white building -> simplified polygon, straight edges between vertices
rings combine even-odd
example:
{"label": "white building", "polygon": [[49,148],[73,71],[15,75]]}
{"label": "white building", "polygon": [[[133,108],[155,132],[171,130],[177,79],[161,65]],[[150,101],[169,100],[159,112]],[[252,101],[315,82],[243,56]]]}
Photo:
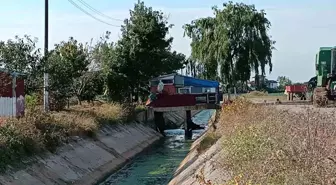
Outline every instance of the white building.
{"label": "white building", "polygon": [[273,80],[267,80],[266,84],[268,88],[274,89],[278,88],[279,84],[277,81]]}

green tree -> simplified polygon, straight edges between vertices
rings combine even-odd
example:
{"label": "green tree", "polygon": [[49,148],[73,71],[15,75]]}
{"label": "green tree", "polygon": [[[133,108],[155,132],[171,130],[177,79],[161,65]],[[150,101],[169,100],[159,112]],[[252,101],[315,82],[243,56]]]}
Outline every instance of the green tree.
{"label": "green tree", "polygon": [[80,43],[76,40],[71,37],[67,42],[63,41],[59,44],[55,44],[55,49],[49,53],[48,64],[47,68],[49,73],[49,90],[51,97],[52,105],[51,109],[59,110],[63,109],[66,104],[66,100],[70,97],[74,96],[77,88],[75,80],[79,78],[83,75],[88,71],[88,67],[90,63],[88,59],[87,45]]}
{"label": "green tree", "polygon": [[74,93],[78,99],[78,101],[80,105],[83,100],[86,100],[93,103],[93,101],[97,95],[101,95],[103,93],[104,87],[104,81],[103,74],[99,71],[88,71],[78,78],[77,77],[74,81]]}
{"label": "green tree", "polygon": [[196,60],[192,59],[192,57],[189,57],[186,62],[185,68],[186,70],[186,74],[188,75],[192,75],[190,76],[203,79],[214,80],[218,80],[217,71],[217,65],[214,65],[214,63],[205,63],[199,62]]}
{"label": "green tree", "polygon": [[273,46],[275,43],[268,34],[269,29],[271,24],[266,17],[266,14],[263,10],[259,11],[252,5],[248,5],[240,3],[229,2],[223,4],[223,10],[213,6],[215,16],[211,17],[203,18],[192,21],[191,24],[186,24],[184,27],[186,35],[191,38],[192,56],[195,59],[201,61],[206,64],[211,64],[212,68],[212,73],[216,74],[216,69],[219,68],[221,78],[225,84],[229,87],[235,86],[238,81],[245,81],[249,80],[251,76],[251,72],[255,72],[255,76],[257,83],[260,74],[265,76],[265,68],[268,64],[272,72],[272,65],[271,61]]}
{"label": "green tree", "polygon": [[146,93],[148,90],[148,81],[152,78],[159,75],[173,72],[183,67],[185,60],[185,55],[171,51],[171,44],[174,38],[167,36],[172,25],[168,24],[167,20],[162,12],[153,10],[151,7],[146,7],[144,2],[138,2],[130,12],[130,18],[125,21],[125,25],[121,28],[122,38],[117,43],[115,47],[113,60],[109,63],[110,67],[108,78],[108,85],[111,96],[117,99],[124,99],[121,97],[129,97]]}
{"label": "green tree", "polygon": [[277,80],[279,83],[279,88],[280,90],[284,90],[285,88],[285,86],[293,84],[292,83],[292,82],[288,77],[284,76],[279,76],[277,79]]}
{"label": "green tree", "polygon": [[36,48],[37,39],[26,35],[22,38],[16,35],[14,39],[10,39],[6,42],[2,41],[0,43],[0,67],[6,69],[11,72],[16,72],[24,74],[25,82],[25,88],[26,94],[30,94],[37,90],[43,88],[43,64],[41,61],[41,56],[40,49]]}

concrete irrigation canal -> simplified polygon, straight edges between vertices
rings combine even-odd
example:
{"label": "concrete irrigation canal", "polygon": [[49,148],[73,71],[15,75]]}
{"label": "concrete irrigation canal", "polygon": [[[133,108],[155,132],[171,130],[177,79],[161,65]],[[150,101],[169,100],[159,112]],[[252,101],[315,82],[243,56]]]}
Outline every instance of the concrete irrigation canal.
{"label": "concrete irrigation canal", "polygon": [[[108,177],[105,181],[99,185],[165,185],[169,183],[173,176],[176,169],[179,165],[181,161],[185,158],[193,141],[202,134],[204,130],[193,131],[193,136],[192,140],[185,140],[184,131],[183,129],[174,129],[170,130],[164,130],[167,136],[141,154],[117,172]],[[193,121],[197,124],[203,125],[207,125],[208,121],[214,112],[214,110],[204,110],[199,113],[193,117]]]}

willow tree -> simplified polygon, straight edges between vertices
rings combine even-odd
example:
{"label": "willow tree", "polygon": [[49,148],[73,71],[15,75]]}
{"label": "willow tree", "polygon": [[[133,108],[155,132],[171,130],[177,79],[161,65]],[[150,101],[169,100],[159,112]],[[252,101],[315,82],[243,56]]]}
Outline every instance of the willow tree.
{"label": "willow tree", "polygon": [[193,57],[189,57],[186,61],[185,67],[187,76],[188,75],[190,75],[197,78],[211,80],[217,80],[217,74],[212,71],[217,71],[217,66],[215,63],[207,62],[208,63],[200,62],[192,58]]}
{"label": "willow tree", "polygon": [[206,70],[220,76],[224,83],[229,87],[234,87],[238,81],[245,82],[250,79],[252,72],[255,72],[256,82],[259,82],[258,75],[265,75],[265,68],[268,64],[272,72],[272,64],[271,60],[273,47],[275,41],[271,40],[271,36],[268,33],[271,25],[270,21],[266,18],[266,14],[264,10],[258,11],[254,5],[247,5],[243,3],[232,3],[234,2],[223,3],[223,8],[213,7],[214,17],[208,17],[195,20],[184,26],[186,36],[191,37],[192,57],[193,58],[212,67]]}

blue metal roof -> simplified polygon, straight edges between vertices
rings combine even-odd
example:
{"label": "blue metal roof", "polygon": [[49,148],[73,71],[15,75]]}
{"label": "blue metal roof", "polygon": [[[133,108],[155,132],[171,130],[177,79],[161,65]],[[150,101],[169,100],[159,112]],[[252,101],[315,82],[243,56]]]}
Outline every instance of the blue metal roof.
{"label": "blue metal roof", "polygon": [[219,87],[219,82],[210,80],[199,79],[191,77],[186,76],[182,76],[184,77],[184,86],[202,87],[217,87],[215,88]]}
{"label": "blue metal roof", "polygon": [[199,79],[187,76],[182,75],[175,73],[171,73],[173,74],[162,75],[158,77],[152,79],[151,81],[166,79],[174,79],[175,76],[179,76],[184,78],[184,86],[202,87],[207,87],[211,88],[212,87],[216,88],[219,87],[220,83],[216,81],[210,80]]}

